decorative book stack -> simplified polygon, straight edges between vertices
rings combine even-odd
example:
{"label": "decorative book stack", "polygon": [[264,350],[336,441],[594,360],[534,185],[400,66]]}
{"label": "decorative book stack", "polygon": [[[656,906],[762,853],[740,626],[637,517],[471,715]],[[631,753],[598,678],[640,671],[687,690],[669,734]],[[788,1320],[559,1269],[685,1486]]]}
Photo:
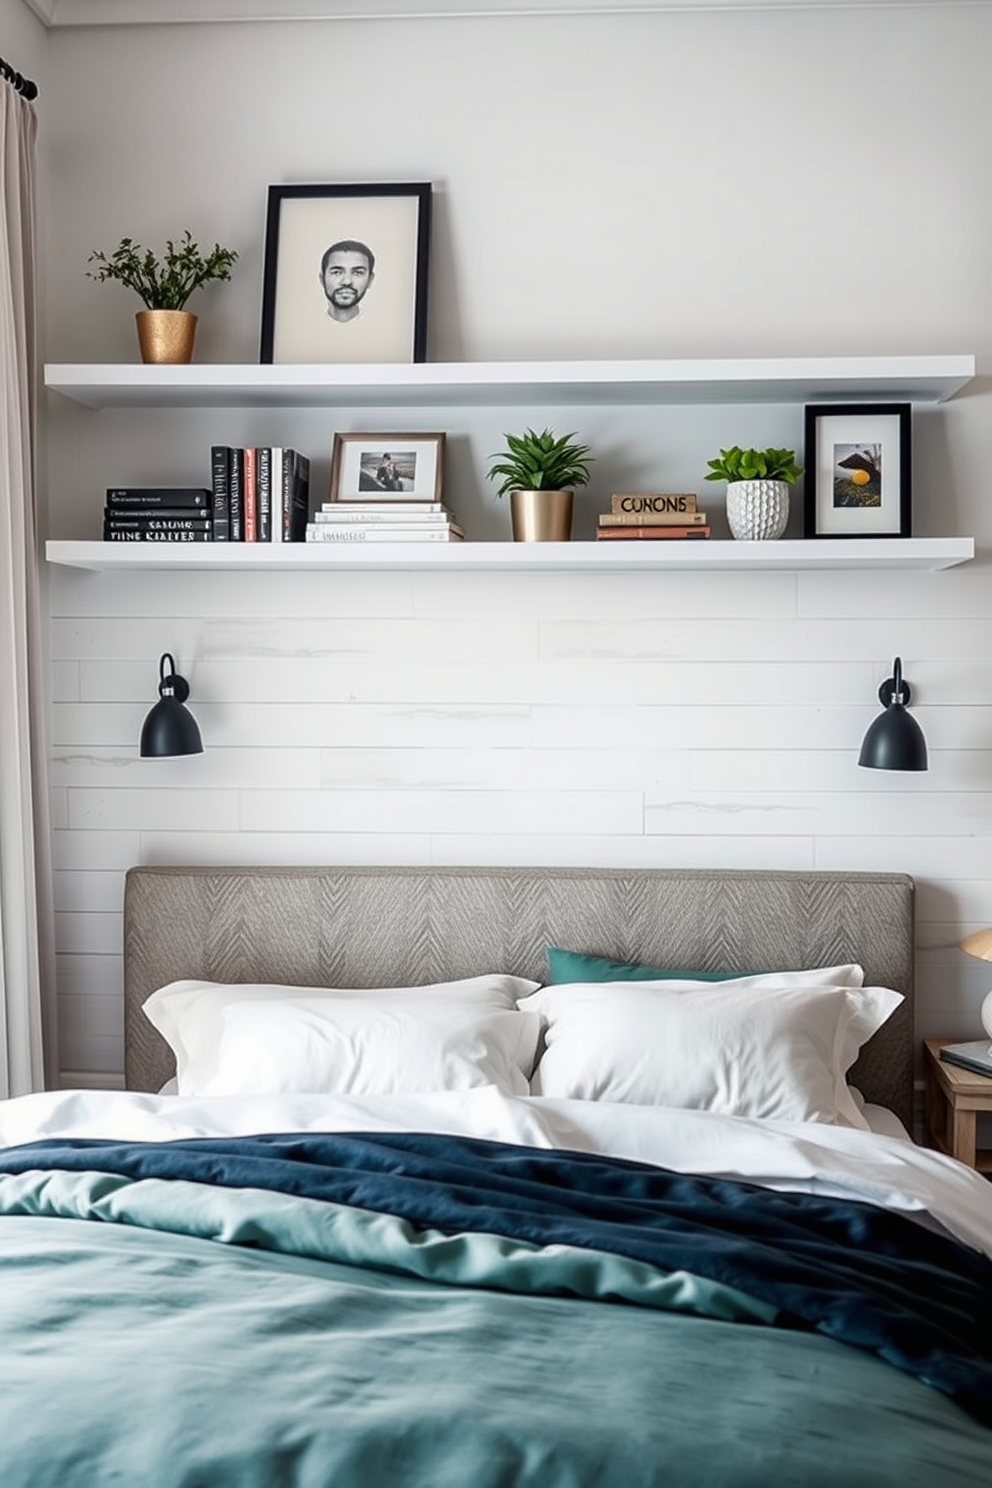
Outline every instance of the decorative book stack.
{"label": "decorative book stack", "polygon": [[107,489],[104,512],[103,537],[105,541],[128,542],[193,542],[210,541],[213,537],[213,524],[211,508],[211,492],[205,488],[173,487],[113,487]]}
{"label": "decorative book stack", "polygon": [[610,512],[602,514],[598,518],[597,540],[661,540],[708,539],[711,535],[706,513],[698,510],[696,493],[620,493],[612,495]]}
{"label": "decorative book stack", "polygon": [[306,528],[306,541],[312,542],[355,543],[388,542],[454,542],[463,540],[464,532],[453,520],[451,512],[439,501],[423,500],[402,501],[391,499],[381,501],[361,500],[324,502]]}
{"label": "decorative book stack", "polygon": [[301,542],[305,539],[309,507],[310,459],[291,447],[234,447],[214,444],[211,449],[212,501],[212,534],[215,541],[250,542]]}

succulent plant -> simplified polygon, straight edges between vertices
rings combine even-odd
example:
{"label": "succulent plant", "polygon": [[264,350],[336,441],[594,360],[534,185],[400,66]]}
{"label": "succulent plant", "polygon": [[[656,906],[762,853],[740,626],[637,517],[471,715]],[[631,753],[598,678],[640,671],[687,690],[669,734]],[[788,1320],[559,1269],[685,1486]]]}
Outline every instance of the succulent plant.
{"label": "succulent plant", "polygon": [[507,450],[489,458],[493,461],[487,473],[487,478],[501,481],[496,494],[501,497],[513,490],[564,490],[587,484],[589,479],[589,466],[592,462],[588,446],[573,442],[576,436],[573,432],[557,438],[548,428],[539,434],[529,428],[521,435],[505,434]]}

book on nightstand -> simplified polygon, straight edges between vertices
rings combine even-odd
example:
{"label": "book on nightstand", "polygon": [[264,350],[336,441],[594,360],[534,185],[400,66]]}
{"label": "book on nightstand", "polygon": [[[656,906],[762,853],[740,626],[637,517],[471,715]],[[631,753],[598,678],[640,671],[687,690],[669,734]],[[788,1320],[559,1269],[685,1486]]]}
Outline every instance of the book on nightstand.
{"label": "book on nightstand", "polygon": [[946,1045],[939,1050],[941,1060],[972,1072],[992,1078],[992,1044],[987,1037],[980,1040]]}

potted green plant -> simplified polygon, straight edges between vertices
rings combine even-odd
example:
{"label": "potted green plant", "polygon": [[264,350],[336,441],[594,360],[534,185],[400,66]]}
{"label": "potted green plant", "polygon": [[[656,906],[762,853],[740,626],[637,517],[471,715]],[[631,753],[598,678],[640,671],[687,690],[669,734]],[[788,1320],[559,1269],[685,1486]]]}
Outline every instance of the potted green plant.
{"label": "potted green plant", "polygon": [[792,449],[770,447],[762,450],[735,446],[721,450],[718,457],[707,462],[710,469],[705,479],[709,481],[723,480],[727,482],[727,517],[732,535],[738,540],[775,540],[782,536],[788,523],[791,485],[803,474]]}
{"label": "potted green plant", "polygon": [[136,315],[139,346],[143,362],[177,363],[191,361],[197,320],[185,307],[194,291],[207,283],[231,279],[231,269],[239,254],[216,243],[208,252],[202,251],[187,229],[178,244],[170,238],[161,257],[125,236],[109,255],[99,249],[91,253],[87,261],[99,266],[86,275],[100,282],[115,280],[136,293],[147,308]]}
{"label": "potted green plant", "polygon": [[574,431],[558,438],[549,428],[539,433],[527,428],[521,435],[505,434],[506,449],[493,457],[486,478],[499,481],[497,496],[510,495],[512,533],[515,541],[566,541],[570,538],[574,489],[588,483],[591,458],[588,445],[577,443]]}

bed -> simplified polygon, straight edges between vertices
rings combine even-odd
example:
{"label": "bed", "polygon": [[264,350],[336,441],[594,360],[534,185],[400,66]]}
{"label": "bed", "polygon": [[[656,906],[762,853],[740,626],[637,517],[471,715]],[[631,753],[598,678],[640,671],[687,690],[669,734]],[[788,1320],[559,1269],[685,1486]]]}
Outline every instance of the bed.
{"label": "bed", "polygon": [[139,1481],[146,1488],[697,1488],[983,1486],[992,1482],[992,1187],[965,1166],[913,1143],[913,880],[901,874],[570,869],[138,867],[127,873],[124,918],[126,1091],[50,1091],[0,1107],[0,1457],[3,1488],[92,1488]]}

